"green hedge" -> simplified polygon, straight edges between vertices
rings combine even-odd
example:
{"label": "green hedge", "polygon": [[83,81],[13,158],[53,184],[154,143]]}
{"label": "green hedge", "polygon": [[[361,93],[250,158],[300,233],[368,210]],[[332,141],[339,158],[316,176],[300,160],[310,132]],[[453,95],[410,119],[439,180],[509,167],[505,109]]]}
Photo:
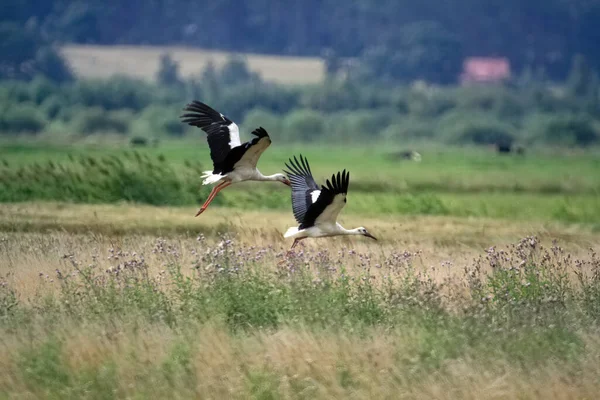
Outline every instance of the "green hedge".
{"label": "green hedge", "polygon": [[379,85],[360,85],[353,81],[330,80],[321,85],[305,87],[292,87],[266,83],[257,78],[227,85],[220,78],[208,85],[206,81],[183,81],[177,85],[158,85],[124,77],[101,80],[80,81],[58,85],[44,78],[37,77],[30,82],[14,81],[0,81],[0,134],[38,133],[48,131],[54,135],[67,134],[84,135],[110,133],[149,138],[184,136],[195,129],[181,123],[179,117],[185,104],[194,99],[202,100],[225,114],[248,131],[261,126],[289,142],[321,140],[362,142],[379,138],[400,141],[404,139],[483,145],[521,141],[525,143],[540,144],[587,146],[598,142],[600,112],[589,97],[581,100],[561,88],[486,86],[458,87],[434,87],[422,85],[387,87]]}

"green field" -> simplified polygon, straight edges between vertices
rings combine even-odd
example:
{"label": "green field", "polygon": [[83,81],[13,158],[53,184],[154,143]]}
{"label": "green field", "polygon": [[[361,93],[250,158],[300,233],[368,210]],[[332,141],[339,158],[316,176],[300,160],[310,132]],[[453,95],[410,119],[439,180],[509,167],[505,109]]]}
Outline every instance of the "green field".
{"label": "green field", "polygon": [[363,226],[380,239],[376,242],[349,237],[304,241],[293,254],[282,234],[293,222],[288,188],[278,183],[247,183],[224,190],[202,216],[192,217],[210,188],[201,188],[198,171],[210,168],[205,141],[200,138],[132,150],[119,143],[52,145],[46,143],[3,142],[0,155],[0,398],[94,399],[149,398],[329,399],[333,398],[484,399],[514,398],[593,399],[600,389],[598,331],[600,291],[600,164],[595,150],[573,153],[538,149],[521,156],[501,156],[489,149],[420,147],[422,162],[394,160],[388,156],[398,148],[370,147],[283,146],[274,141],[258,165],[265,174],[280,172],[288,156],[303,153],[319,181],[346,167],[351,173],[350,193],[339,220],[347,227]]}
{"label": "green field", "polygon": [[[280,172],[289,157],[300,154],[307,155],[316,178],[320,181],[345,168],[351,172],[351,192],[346,213],[372,216],[392,214],[401,215],[444,215],[466,217],[485,217],[506,219],[551,220],[574,223],[600,224],[600,161],[597,152],[561,153],[541,151],[523,156],[501,155],[487,149],[428,147],[421,149],[423,162],[397,160],[390,157],[394,149],[387,150],[381,146],[336,149],[329,146],[282,146],[275,142],[261,158],[259,167],[264,174]],[[199,139],[134,150],[124,150],[122,145],[107,146],[53,147],[46,145],[4,145],[0,150],[0,185],[4,185],[0,197],[2,201],[27,201],[38,200],[88,202],[100,203],[123,198],[133,201],[161,205],[189,205],[200,202],[210,188],[202,187],[198,171],[212,168],[205,142]],[[283,186],[274,183],[258,184],[246,183],[228,189],[218,196],[217,204],[244,209],[290,209],[289,194]],[[109,158],[125,162],[125,173],[113,170],[109,162],[103,176],[98,171]],[[66,184],[70,170],[80,175],[70,186],[57,191],[55,180]],[[128,197],[120,192],[139,183],[141,195]],[[140,164],[135,157],[140,157],[156,167],[139,172]],[[104,193],[97,193],[99,184],[111,179]],[[159,175],[152,175],[151,171],[159,171]]]}

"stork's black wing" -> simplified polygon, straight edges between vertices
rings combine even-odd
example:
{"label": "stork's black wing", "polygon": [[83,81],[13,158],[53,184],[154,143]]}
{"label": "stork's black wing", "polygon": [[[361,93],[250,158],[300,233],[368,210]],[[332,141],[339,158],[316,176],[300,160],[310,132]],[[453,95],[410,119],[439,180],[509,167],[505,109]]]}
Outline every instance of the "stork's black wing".
{"label": "stork's black wing", "polygon": [[337,218],[340,212],[345,205],[349,184],[349,172],[343,171],[332,175],[331,180],[327,180],[326,185],[322,185],[320,194],[317,199],[308,209],[300,228],[301,229],[316,225],[335,225],[337,222]]}
{"label": "stork's black wing", "polygon": [[238,126],[228,118],[202,102],[196,101],[192,101],[183,110],[189,112],[181,116],[182,122],[198,127],[207,133],[207,138],[214,166],[214,173],[222,173],[226,169],[225,162],[230,151],[235,148],[241,145]]}
{"label": "stork's black wing", "polygon": [[300,155],[300,161],[295,157],[289,160],[290,165],[285,164],[289,171],[284,171],[290,181],[292,189],[292,194],[291,194],[293,213],[296,220],[301,226],[304,222],[307,211],[320,195],[320,190],[313,177],[308,162],[304,156]]}

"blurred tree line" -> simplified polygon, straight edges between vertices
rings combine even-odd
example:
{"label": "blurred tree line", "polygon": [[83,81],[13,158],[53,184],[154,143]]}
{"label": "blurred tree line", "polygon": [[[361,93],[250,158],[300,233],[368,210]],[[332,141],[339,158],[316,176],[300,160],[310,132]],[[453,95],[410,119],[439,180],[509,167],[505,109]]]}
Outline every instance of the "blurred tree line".
{"label": "blurred tree line", "polygon": [[235,51],[303,55],[322,55],[327,48],[340,57],[363,57],[373,60],[385,58],[392,66],[377,65],[384,70],[371,72],[389,78],[399,75],[426,79],[442,83],[455,78],[463,55],[506,56],[518,72],[527,68],[542,70],[551,79],[564,79],[575,54],[582,54],[594,69],[600,68],[600,31],[596,28],[600,17],[600,0],[571,1],[567,0],[423,0],[419,1],[349,0],[342,3],[338,0],[170,0],[132,0],[125,2],[97,0],[3,0],[0,22],[12,22],[21,26],[34,19],[43,38],[68,42],[104,44],[180,44]]}
{"label": "blurred tree line", "polygon": [[72,80],[73,76],[67,64],[51,41],[42,34],[34,18],[23,25],[16,22],[0,22],[0,79],[15,79],[28,80],[32,79],[37,75],[42,75],[56,82],[63,82]]}
{"label": "blurred tree line", "polygon": [[[0,135],[39,134],[63,138],[107,133],[137,138],[180,137],[196,131],[177,120],[183,105],[192,99],[200,99],[251,129],[261,125],[285,141],[360,141],[376,139],[400,142],[408,140],[434,140],[457,144],[535,143],[585,146],[600,142],[600,84],[597,72],[600,61],[600,47],[593,46],[599,35],[592,25],[600,15],[600,0],[587,0],[574,5],[562,0],[522,4],[514,0],[475,0],[399,2],[351,0],[343,5],[329,0],[299,2],[258,0],[215,0],[209,4],[200,1],[164,0],[117,2],[49,0],[4,0],[0,20]],[[295,87],[265,83],[257,73],[249,69],[243,57],[234,56],[219,70],[212,64],[192,78],[181,78],[178,64],[164,53],[155,83],[120,77],[102,80],[76,80],[57,50],[62,42],[97,43],[184,44],[223,49],[272,53],[320,55],[325,61],[327,78],[323,84]],[[450,87],[459,75],[465,55],[506,55],[520,71],[508,83],[492,86]],[[552,84],[553,79],[564,80],[560,85]]]}
{"label": "blurred tree line", "polygon": [[29,80],[5,80],[0,83],[0,136],[23,135],[38,135],[55,140],[68,142],[91,135],[116,135],[140,143],[199,134],[198,130],[179,121],[183,106],[192,99],[200,99],[238,122],[246,132],[262,125],[281,142],[360,143],[367,140],[394,143],[432,141],[460,145],[466,144],[485,145],[530,145],[587,146],[600,143],[600,95],[597,76],[582,57],[576,57],[566,85],[554,86],[532,81],[521,84],[460,86],[364,84],[354,79],[328,79],[323,84],[299,87],[281,85],[265,82],[254,72],[249,69],[243,58],[233,57],[220,70],[210,64],[197,76],[185,79],[179,75],[179,65],[164,54],[155,83],[125,77],[57,83],[41,75]]}

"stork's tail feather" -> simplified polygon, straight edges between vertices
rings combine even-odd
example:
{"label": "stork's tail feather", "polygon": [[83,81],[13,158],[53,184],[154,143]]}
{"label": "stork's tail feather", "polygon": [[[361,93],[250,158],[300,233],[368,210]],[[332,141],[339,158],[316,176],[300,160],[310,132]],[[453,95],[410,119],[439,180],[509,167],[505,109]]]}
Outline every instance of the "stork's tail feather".
{"label": "stork's tail feather", "polygon": [[298,227],[290,227],[286,232],[284,235],[284,238],[288,238],[298,233],[299,231]]}
{"label": "stork's tail feather", "polygon": [[213,174],[212,171],[204,171],[202,176],[200,177],[204,179],[203,181],[203,185],[207,185],[215,183],[221,180],[224,176],[220,174]]}

